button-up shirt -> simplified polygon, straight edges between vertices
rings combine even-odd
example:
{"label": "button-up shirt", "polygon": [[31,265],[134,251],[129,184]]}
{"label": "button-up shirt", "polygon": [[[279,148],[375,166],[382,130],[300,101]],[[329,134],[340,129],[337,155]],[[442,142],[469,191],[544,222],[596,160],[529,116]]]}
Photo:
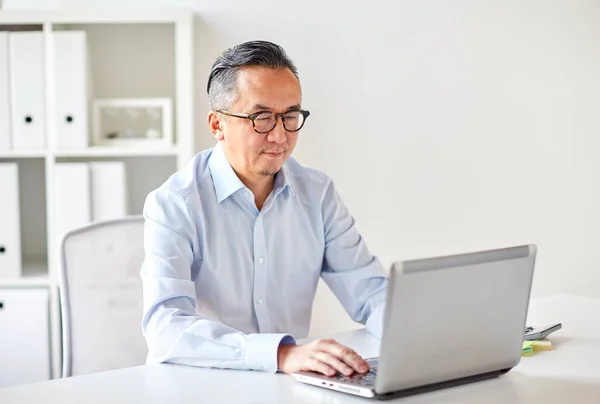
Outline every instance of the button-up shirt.
{"label": "button-up shirt", "polygon": [[188,165],[173,175],[160,187],[149,194],[144,205],[145,228],[144,232],[145,258],[141,272],[144,296],[143,332],[149,348],[148,362],[165,362],[212,367],[277,371],[277,350],[280,343],[295,343],[295,338],[307,337],[317,284],[320,277],[326,282],[351,317],[376,335],[380,335],[388,279],[379,260],[370,253],[355,226],[354,220],[336,192],[330,178],[317,170],[306,168],[290,157],[276,175],[273,190],[259,211],[252,193],[235,174],[219,143],[214,148],[198,153]]}

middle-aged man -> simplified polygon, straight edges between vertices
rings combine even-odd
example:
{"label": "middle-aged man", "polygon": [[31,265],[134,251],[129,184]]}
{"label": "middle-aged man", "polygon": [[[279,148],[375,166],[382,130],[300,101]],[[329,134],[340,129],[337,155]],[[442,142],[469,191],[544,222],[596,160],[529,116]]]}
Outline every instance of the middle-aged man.
{"label": "middle-aged man", "polygon": [[214,62],[207,86],[209,104],[208,125],[217,142],[215,147],[199,153],[182,169],[149,195],[145,204],[145,259],[141,272],[144,289],[143,331],[149,347],[148,361],[177,363],[198,366],[292,372],[308,369],[329,375],[368,371],[367,362],[352,350],[328,338],[299,346],[294,339],[307,336],[318,279],[322,277],[354,320],[365,325],[372,334],[381,335],[387,277],[378,259],[370,254],[347,209],[338,195],[330,178],[317,170],[306,168],[290,157],[309,112],[301,108],[302,94],[296,67],[280,46],[264,41],[242,43],[226,51]]}

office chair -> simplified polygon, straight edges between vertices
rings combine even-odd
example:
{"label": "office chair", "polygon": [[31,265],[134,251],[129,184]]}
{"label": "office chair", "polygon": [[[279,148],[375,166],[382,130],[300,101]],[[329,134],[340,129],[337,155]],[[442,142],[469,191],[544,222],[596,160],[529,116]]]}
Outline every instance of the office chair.
{"label": "office chair", "polygon": [[66,377],[145,364],[147,346],[141,331],[142,301],[142,286],[139,272],[144,258],[143,230],[144,222],[140,215],[99,222],[68,232],[62,239],[60,274],[60,302],[62,321],[62,376]]}

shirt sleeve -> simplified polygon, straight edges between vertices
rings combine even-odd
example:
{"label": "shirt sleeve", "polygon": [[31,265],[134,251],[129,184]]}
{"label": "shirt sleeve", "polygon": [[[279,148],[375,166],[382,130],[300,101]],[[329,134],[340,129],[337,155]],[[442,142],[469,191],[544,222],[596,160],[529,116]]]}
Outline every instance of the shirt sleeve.
{"label": "shirt sleeve", "polygon": [[191,266],[199,249],[195,226],[188,213],[186,201],[174,191],[163,187],[147,195],[143,213],[145,221],[144,236],[145,257],[141,271],[144,302],[142,328],[149,349],[147,362],[166,362],[196,366],[259,370],[276,373],[277,369],[277,351],[280,343],[296,343],[288,334],[246,334],[225,325],[202,318],[196,311],[196,298],[195,285],[191,278]]}
{"label": "shirt sleeve", "polygon": [[333,182],[329,180],[322,204],[325,238],[325,249],[323,266],[321,276],[336,296],[352,319],[362,324],[366,324],[367,331],[376,336],[381,337],[383,325],[388,278],[379,259],[372,255],[367,248],[365,241],[356,229],[355,221],[334,188]]}

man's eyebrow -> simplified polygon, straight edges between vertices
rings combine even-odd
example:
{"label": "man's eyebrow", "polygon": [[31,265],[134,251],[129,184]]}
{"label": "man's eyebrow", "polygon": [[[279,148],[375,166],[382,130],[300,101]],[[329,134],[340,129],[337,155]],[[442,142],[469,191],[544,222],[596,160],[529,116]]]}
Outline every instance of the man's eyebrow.
{"label": "man's eyebrow", "polygon": [[267,106],[260,104],[254,104],[252,108],[251,107],[251,111],[271,111],[271,108]]}
{"label": "man's eyebrow", "polygon": [[[261,104],[255,104],[251,109],[251,111],[271,111],[273,110],[269,107]],[[285,110],[287,111],[291,110],[300,109],[301,108],[300,104],[297,104],[290,106]]]}

